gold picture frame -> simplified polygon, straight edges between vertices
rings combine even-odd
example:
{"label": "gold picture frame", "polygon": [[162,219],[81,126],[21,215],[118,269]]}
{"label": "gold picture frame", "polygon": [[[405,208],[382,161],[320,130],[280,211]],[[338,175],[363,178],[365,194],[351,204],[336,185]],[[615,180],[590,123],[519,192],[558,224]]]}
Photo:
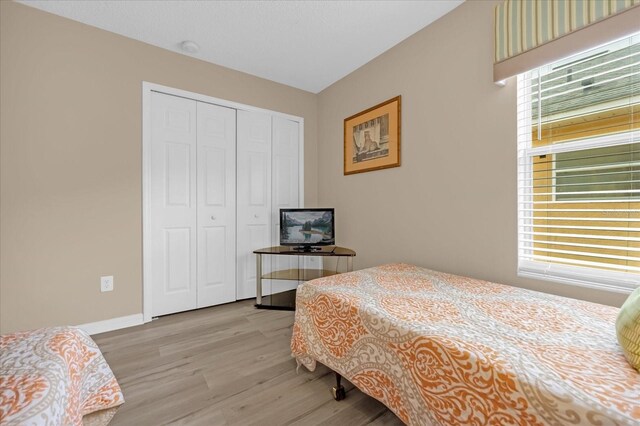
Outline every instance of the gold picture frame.
{"label": "gold picture frame", "polygon": [[345,119],[344,124],[344,175],[359,173],[400,166],[401,116],[401,95],[377,105]]}

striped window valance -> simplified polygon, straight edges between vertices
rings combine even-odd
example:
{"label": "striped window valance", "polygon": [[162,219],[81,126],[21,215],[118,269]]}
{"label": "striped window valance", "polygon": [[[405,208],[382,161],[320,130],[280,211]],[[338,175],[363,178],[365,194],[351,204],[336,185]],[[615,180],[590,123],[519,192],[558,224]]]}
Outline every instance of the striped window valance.
{"label": "striped window valance", "polygon": [[506,0],[495,7],[495,39],[494,80],[498,81],[606,42],[637,32],[640,28],[640,0]]}

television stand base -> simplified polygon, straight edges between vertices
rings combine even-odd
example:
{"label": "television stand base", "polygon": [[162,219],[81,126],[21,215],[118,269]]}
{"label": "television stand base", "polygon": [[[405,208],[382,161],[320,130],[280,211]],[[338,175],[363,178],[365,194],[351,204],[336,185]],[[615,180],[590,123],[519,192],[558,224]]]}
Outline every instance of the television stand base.
{"label": "television stand base", "polygon": [[[346,257],[346,272],[353,272],[353,258],[356,254],[353,250],[335,246],[314,247],[315,251],[306,250],[308,246],[301,251],[289,246],[274,246],[253,251],[256,256],[256,307],[263,309],[276,307],[295,308],[295,302],[295,294],[295,288],[299,283],[338,274],[338,268],[324,269],[323,263],[310,264],[300,257],[310,257],[331,257],[337,260],[341,257]],[[263,270],[263,256],[280,255],[298,257],[298,266],[290,269]],[[263,296],[263,284],[266,279],[270,284],[266,288],[272,290],[280,289],[279,292]],[[290,286],[282,281],[298,281]],[[275,265],[274,259],[270,258],[268,265]],[[277,287],[273,287],[274,280],[279,281]]]}

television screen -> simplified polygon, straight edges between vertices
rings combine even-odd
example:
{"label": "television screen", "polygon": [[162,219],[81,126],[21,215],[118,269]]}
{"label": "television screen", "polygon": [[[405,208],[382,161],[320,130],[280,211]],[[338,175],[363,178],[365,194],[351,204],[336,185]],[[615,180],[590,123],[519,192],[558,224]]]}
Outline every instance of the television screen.
{"label": "television screen", "polygon": [[280,209],[280,244],[288,246],[310,246],[331,245],[335,245],[334,224],[334,209],[330,208],[316,208],[312,209]]}

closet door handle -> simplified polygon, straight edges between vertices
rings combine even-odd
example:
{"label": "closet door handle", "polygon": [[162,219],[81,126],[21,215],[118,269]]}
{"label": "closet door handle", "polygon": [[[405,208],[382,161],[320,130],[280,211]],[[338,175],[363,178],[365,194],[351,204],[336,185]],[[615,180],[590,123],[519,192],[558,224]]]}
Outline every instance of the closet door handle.
{"label": "closet door handle", "polygon": [[255,219],[259,218],[259,215],[258,214],[254,214],[254,218],[257,218]]}
{"label": "closet door handle", "polygon": [[212,220],[216,220],[216,217],[212,215],[211,218]]}

